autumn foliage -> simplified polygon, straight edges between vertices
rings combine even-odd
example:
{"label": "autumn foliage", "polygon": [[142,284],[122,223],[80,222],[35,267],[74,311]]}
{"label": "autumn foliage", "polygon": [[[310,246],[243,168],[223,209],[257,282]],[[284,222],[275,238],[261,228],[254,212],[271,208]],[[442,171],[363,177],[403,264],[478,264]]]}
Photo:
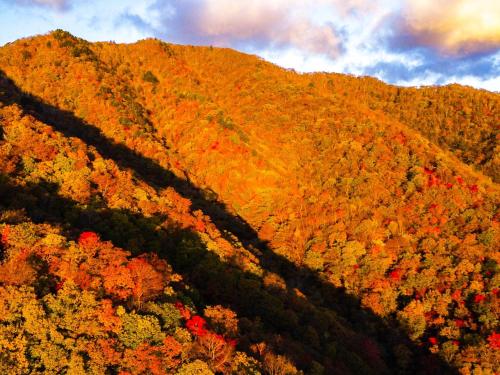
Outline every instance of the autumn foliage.
{"label": "autumn foliage", "polygon": [[232,50],[172,45],[155,39],[130,44],[90,43],[59,30],[49,34],[18,41],[0,48],[0,373],[237,374],[437,373],[492,374],[499,372],[500,350],[498,327],[499,301],[500,196],[499,95],[456,85],[416,89],[388,86],[374,79],[322,73],[301,75]]}

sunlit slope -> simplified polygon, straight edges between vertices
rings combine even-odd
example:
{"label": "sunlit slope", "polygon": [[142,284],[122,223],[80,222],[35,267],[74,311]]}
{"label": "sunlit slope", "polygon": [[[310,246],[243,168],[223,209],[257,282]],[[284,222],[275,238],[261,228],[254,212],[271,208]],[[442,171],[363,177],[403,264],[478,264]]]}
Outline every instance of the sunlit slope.
{"label": "sunlit slope", "polygon": [[343,75],[316,75],[321,78],[322,82],[327,82],[332,92],[341,88],[345,88],[345,94],[358,101],[368,105],[371,109],[385,113],[404,124],[418,131],[435,144],[454,153],[460,160],[489,176],[496,182],[500,182],[500,145],[500,94],[454,84],[441,87],[407,88],[388,85],[374,78],[366,77],[357,79]]}

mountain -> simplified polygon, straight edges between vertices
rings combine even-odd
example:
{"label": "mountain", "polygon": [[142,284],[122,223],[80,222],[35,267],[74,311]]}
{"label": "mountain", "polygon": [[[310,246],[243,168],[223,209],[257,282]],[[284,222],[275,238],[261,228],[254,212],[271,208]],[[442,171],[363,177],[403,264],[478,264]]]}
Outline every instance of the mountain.
{"label": "mountain", "polygon": [[0,369],[5,373],[198,373],[251,374],[494,373],[500,371],[498,312],[500,227],[499,146],[500,94],[455,85],[417,89],[390,86],[371,78],[322,73],[299,74],[229,49],[172,45],[152,38],[132,44],[90,43],[58,29],[47,35],[24,39],[0,47],[0,222],[2,261],[0,268]]}

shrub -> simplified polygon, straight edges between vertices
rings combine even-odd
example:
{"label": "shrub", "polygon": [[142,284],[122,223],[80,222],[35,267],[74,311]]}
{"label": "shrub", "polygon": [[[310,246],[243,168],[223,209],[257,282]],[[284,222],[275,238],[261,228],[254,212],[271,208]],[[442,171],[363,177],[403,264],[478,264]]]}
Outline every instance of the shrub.
{"label": "shrub", "polygon": [[159,83],[159,81],[155,75],[150,71],[148,71],[144,73],[142,78],[144,81],[149,82],[153,84],[155,84]]}

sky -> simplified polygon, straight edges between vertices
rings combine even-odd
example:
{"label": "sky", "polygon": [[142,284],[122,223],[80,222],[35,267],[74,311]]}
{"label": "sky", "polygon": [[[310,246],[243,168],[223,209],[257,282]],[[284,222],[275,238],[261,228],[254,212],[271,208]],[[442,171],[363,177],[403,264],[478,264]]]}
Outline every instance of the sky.
{"label": "sky", "polygon": [[412,86],[458,83],[500,92],[500,0],[142,0],[0,0],[0,45],[28,36],[45,33],[58,27],[90,41],[112,41],[127,43],[153,36],[172,43],[228,47],[256,55],[286,68],[292,68],[300,72],[324,71],[374,76],[392,84]]}

